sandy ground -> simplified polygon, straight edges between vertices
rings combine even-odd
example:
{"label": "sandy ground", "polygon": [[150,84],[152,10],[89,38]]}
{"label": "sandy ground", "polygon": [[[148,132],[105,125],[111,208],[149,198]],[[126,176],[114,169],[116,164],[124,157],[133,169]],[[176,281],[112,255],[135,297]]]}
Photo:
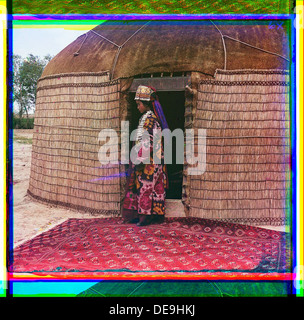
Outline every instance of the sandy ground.
{"label": "sandy ground", "polygon": [[[13,157],[13,191],[14,199],[13,214],[14,246],[18,245],[27,240],[61,223],[70,218],[97,218],[90,214],[62,208],[56,207],[35,201],[27,195],[27,191],[29,183],[31,159],[31,152],[32,146],[31,141],[33,134],[33,130],[14,130]],[[181,201],[177,200],[167,200],[166,216],[185,216]],[[261,227],[282,231],[287,231],[284,226],[275,227],[271,226],[263,226]],[[99,214],[98,217],[106,217]]]}
{"label": "sandy ground", "polygon": [[[33,130],[14,130],[13,157],[13,204],[13,227],[14,233],[13,238],[15,246],[61,223],[70,218],[96,218],[96,215],[93,215],[63,208],[56,207],[35,201],[27,195],[27,191],[29,183],[31,159],[31,152],[32,148],[31,141],[33,134]],[[166,216],[184,216],[184,214],[181,202],[177,200],[167,201],[167,205]],[[102,215],[98,215],[98,217],[107,217]]]}

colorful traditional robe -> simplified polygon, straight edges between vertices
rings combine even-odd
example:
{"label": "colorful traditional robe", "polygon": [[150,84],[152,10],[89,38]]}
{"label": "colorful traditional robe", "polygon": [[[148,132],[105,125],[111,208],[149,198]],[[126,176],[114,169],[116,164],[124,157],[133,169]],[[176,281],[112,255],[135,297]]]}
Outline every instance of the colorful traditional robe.
{"label": "colorful traditional robe", "polygon": [[145,148],[149,149],[150,164],[145,164],[141,163],[137,165],[131,163],[130,174],[126,188],[126,193],[123,205],[123,217],[128,218],[128,215],[124,215],[124,211],[130,213],[129,218],[134,218],[138,215],[165,215],[165,201],[166,189],[168,185],[166,166],[163,163],[163,149],[161,139],[159,141],[160,145],[155,147],[158,151],[158,156],[161,160],[161,164],[153,163],[153,130],[161,130],[160,125],[154,113],[148,110],[148,114],[144,114],[141,119],[146,116],[142,128],[138,127],[139,132],[142,129],[147,131],[149,135],[149,139],[148,143],[142,142],[141,146],[138,152],[138,155],[141,159],[145,153]]}

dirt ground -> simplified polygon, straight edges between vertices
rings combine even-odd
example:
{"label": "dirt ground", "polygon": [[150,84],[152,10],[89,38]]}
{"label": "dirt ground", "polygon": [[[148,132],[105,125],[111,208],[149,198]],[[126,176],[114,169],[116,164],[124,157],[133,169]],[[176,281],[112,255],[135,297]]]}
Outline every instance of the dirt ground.
{"label": "dirt ground", "polygon": [[[29,239],[61,223],[70,218],[97,218],[90,214],[53,206],[38,202],[27,195],[27,191],[29,183],[32,145],[33,130],[14,130],[13,157],[13,195],[14,199],[13,212],[13,227],[14,233],[13,237],[14,243],[14,247]],[[181,201],[177,200],[167,200],[166,207],[166,216],[185,216]],[[275,227],[271,226],[263,226],[261,227],[282,231],[287,231],[284,226]],[[98,217],[106,217],[99,214]]]}
{"label": "dirt ground", "polygon": [[[14,247],[29,239],[61,223],[70,218],[96,218],[96,215],[92,215],[88,213],[79,212],[77,211],[53,206],[35,201],[31,197],[27,195],[27,191],[29,184],[31,157],[33,130],[23,130],[19,129],[14,131],[13,154],[13,213],[13,229],[14,233],[13,237],[14,243]],[[182,205],[180,201],[172,200],[167,202],[166,216],[184,216]],[[102,215],[98,215],[98,217],[107,217]]]}

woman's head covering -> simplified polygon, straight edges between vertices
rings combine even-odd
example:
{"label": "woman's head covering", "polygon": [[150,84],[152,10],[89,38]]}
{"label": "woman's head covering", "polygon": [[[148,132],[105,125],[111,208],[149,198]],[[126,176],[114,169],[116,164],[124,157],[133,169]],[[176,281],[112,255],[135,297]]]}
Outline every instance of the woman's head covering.
{"label": "woman's head covering", "polygon": [[155,88],[153,91],[153,88],[146,86],[140,85],[137,89],[135,96],[135,100],[150,101],[151,101],[151,95],[155,92]]}
{"label": "woman's head covering", "polygon": [[164,129],[169,128],[164,114],[160,103],[156,94],[156,90],[154,88],[147,86],[140,85],[137,90],[135,96],[135,100],[147,101],[151,101],[153,108],[153,110],[159,121],[162,129]]}

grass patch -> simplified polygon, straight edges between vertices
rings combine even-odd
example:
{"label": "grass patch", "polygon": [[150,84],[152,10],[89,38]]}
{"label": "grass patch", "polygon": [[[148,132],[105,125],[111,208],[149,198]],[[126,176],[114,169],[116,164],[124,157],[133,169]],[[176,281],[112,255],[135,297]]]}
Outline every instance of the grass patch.
{"label": "grass patch", "polygon": [[13,119],[13,129],[33,129],[34,127],[34,118],[22,118],[16,117],[14,114]]}
{"label": "grass patch", "polygon": [[32,138],[28,138],[19,136],[14,136],[14,142],[16,142],[24,144],[32,144]]}

